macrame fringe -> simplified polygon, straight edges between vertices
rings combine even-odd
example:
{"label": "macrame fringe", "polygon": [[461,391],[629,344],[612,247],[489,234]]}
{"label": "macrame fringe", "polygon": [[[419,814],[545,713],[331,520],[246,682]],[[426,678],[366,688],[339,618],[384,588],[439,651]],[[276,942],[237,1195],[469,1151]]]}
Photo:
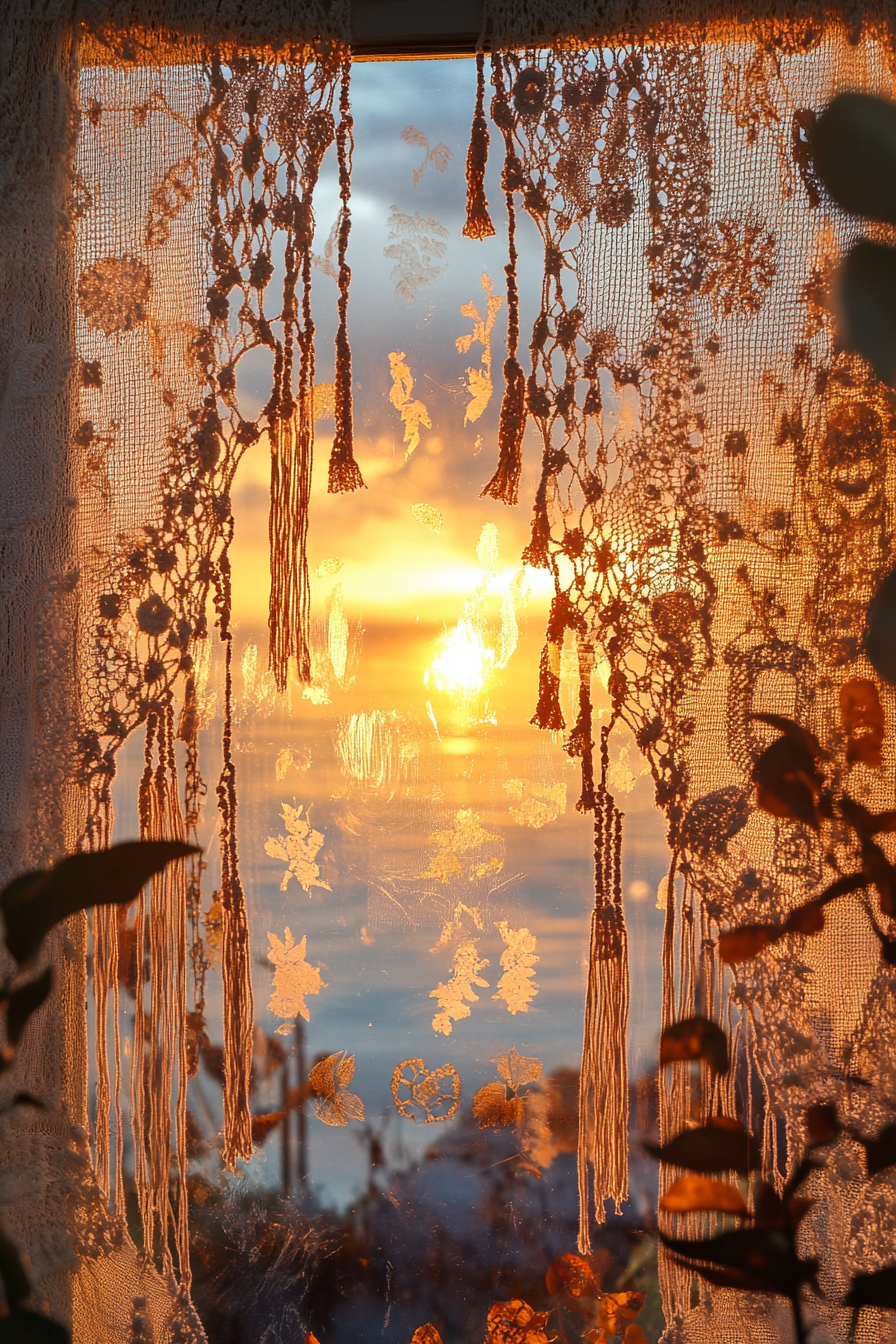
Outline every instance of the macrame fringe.
{"label": "macrame fringe", "polygon": [[495,235],[496,231],[489,215],[484,185],[490,139],[484,109],[484,53],[480,50],[476,54],[477,74],[477,86],[476,105],[466,163],[467,199],[466,221],[463,230],[463,236],[478,240]]}
{"label": "macrame fringe", "polygon": [[[517,357],[520,330],[517,267],[518,256],[515,241],[516,226],[513,193],[516,178],[511,169],[511,163],[517,163],[507,140],[503,180],[508,222],[508,262],[505,268],[507,291],[507,343],[508,355],[503,367],[505,386],[499,421],[499,460],[495,472],[480,494],[510,505],[517,504],[522,464],[522,444],[527,418],[526,393],[526,379]],[[493,77],[498,108],[504,108],[501,125],[509,118],[499,58],[493,58]]]}
{"label": "macrame fringe", "polygon": [[560,684],[559,668],[560,648],[549,640],[544,646],[541,655],[539,669],[539,696],[535,713],[529,722],[543,730],[560,731],[565,727],[559,696]]}
{"label": "macrame fringe", "polygon": [[[591,1201],[596,1224],[605,1222],[604,1200],[614,1199],[617,1214],[628,1197],[628,1129],[629,1107],[627,1044],[630,992],[627,933],[624,919],[621,885],[622,816],[602,781],[595,807],[595,881],[596,899],[592,919],[579,1093],[577,1168],[579,1203],[578,1249],[583,1256],[591,1251]],[[603,749],[606,766],[606,729]],[[589,1190],[588,1168],[593,1173]]]}
{"label": "macrame fringe", "polygon": [[351,225],[350,194],[353,150],[353,121],[350,105],[350,56],[346,55],[342,68],[340,88],[340,119],[336,134],[340,195],[340,211],[337,240],[338,272],[338,328],[335,340],[335,433],[330,456],[328,488],[329,493],[350,492],[364,487],[363,477],[354,456],[353,443],[352,386],[352,364],[347,322],[351,272],[346,260]]}
{"label": "macrame fringe", "polygon": [[[311,257],[309,241],[290,235],[285,252],[283,327],[294,334],[299,351],[298,388],[293,397],[293,339],[286,339],[276,355],[274,392],[271,401],[271,498],[269,524],[271,584],[269,606],[269,661],[278,691],[286,689],[290,657],[295,657],[300,682],[311,680],[309,636],[310,590],[306,550],[314,439],[313,389],[315,368],[314,329],[311,306]],[[288,169],[288,186],[295,192],[298,186],[296,167]],[[296,310],[296,294],[301,279],[301,318]]]}
{"label": "macrame fringe", "polygon": [[[131,1068],[135,1182],[143,1229],[145,1249],[163,1272],[173,1270],[169,1236],[173,1229],[181,1283],[188,1290],[191,1275],[188,1220],[186,1130],[187,1083],[185,1035],[186,995],[186,875],[182,864],[172,865],[152,879],[149,900],[142,894],[138,904],[136,934],[135,1040]],[[147,718],[143,774],[139,789],[139,818],[141,839],[183,839],[185,832],[178,797],[173,707],[170,702]],[[174,1143],[171,1107],[158,1105],[158,1097],[173,1098]],[[171,1151],[175,1156],[177,1176],[171,1181]],[[148,977],[149,1014],[145,1006]]]}
{"label": "macrame fringe", "polygon": [[224,686],[224,718],[222,738],[223,765],[216,791],[220,818],[222,941],[223,1029],[224,1069],[224,1119],[221,1156],[225,1166],[234,1170],[237,1158],[249,1159],[252,1151],[250,1097],[249,1093],[253,1053],[254,1007],[251,978],[249,933],[245,897],[239,876],[236,823],[237,819],[236,773],[232,753],[232,633],[230,629],[230,582],[229,559],[225,553],[221,565],[221,588],[218,595],[220,632],[225,651]]}

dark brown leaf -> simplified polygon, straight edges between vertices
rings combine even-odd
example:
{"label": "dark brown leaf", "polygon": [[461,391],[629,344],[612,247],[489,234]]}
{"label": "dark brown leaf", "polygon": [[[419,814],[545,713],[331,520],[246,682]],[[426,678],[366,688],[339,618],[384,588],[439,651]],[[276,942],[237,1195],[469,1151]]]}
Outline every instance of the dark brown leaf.
{"label": "dark brown leaf", "polygon": [[49,870],[33,872],[16,879],[0,893],[0,907],[5,921],[7,946],[19,965],[30,961],[37,952],[46,933],[63,919],[79,911],[101,904],[125,904],[135,899],[147,881],[172,861],[201,851],[180,841],[136,841],[121,844],[102,851],[76,854],[62,860]]}
{"label": "dark brown leaf", "polygon": [[775,714],[759,713],[752,713],[751,718],[755,721],[761,722],[776,729],[796,744],[808,757],[815,759],[821,755],[821,747],[815,735],[798,723],[785,716]]}
{"label": "dark brown leaf", "polygon": [[878,893],[882,913],[891,917],[896,916],[896,869],[891,865],[883,851],[874,841],[865,840],[862,847],[863,872],[868,881],[873,884]]}
{"label": "dark brown leaf", "polygon": [[785,1232],[775,1228],[744,1228],[721,1234],[715,1238],[692,1240],[661,1235],[661,1242],[675,1255],[738,1271],[753,1278],[756,1291],[781,1294],[790,1297],[796,1294],[802,1284],[814,1276],[818,1262],[802,1260],[796,1255],[792,1238]]}
{"label": "dark brown leaf", "polygon": [[71,1336],[66,1328],[54,1320],[42,1314],[21,1308],[9,1312],[8,1316],[0,1318],[0,1344],[70,1344]]}
{"label": "dark brown leaf", "polygon": [[648,1143],[644,1146],[656,1159],[693,1171],[707,1173],[726,1170],[733,1170],[744,1176],[761,1166],[760,1145],[751,1134],[736,1122],[730,1120],[724,1129],[710,1122],[701,1127],[682,1131],[664,1145]]}
{"label": "dark brown leaf", "polygon": [[676,1061],[705,1060],[715,1072],[725,1074],[729,1069],[728,1043],[724,1031],[715,1023],[702,1016],[696,1016],[670,1025],[662,1033],[660,1048],[660,1067]]}
{"label": "dark brown leaf", "polygon": [[40,976],[13,991],[10,996],[7,1009],[7,1037],[10,1045],[14,1047],[18,1045],[28,1019],[45,1001],[51,992],[53,980],[52,968],[48,967]]}
{"label": "dark brown leaf", "polygon": [[890,1310],[896,1310],[896,1264],[891,1264],[869,1274],[855,1275],[851,1282],[849,1291],[843,1305],[849,1307],[858,1308],[869,1306]]}
{"label": "dark brown leaf", "polygon": [[795,908],[784,923],[783,930],[789,933],[798,933],[808,937],[823,931],[825,920],[823,903],[818,901],[812,901]]}
{"label": "dark brown leaf", "polygon": [[804,1120],[807,1134],[810,1144],[817,1145],[829,1143],[840,1133],[841,1127],[838,1116],[836,1105],[826,1103],[811,1106],[805,1111]]}
{"label": "dark brown leaf", "polygon": [[868,1179],[872,1178],[881,1172],[896,1164],[896,1121],[883,1128],[875,1138],[865,1138],[859,1135],[855,1135],[856,1139],[864,1146],[866,1152]]}
{"label": "dark brown leaf", "polygon": [[896,810],[873,813],[850,797],[844,796],[841,801],[841,807],[845,818],[859,833],[862,838],[869,838],[878,833],[896,833]]}
{"label": "dark brown leaf", "polygon": [[836,203],[846,210],[875,220],[896,223],[896,107],[892,102],[873,95],[856,92],[845,92],[837,95],[810,127],[808,137],[815,170]]}
{"label": "dark brown leaf", "polygon": [[[844,345],[862,355],[872,366],[878,377],[891,384],[896,378],[896,322],[894,316],[896,301],[896,250],[891,246],[862,239],[853,245],[834,273],[831,294],[839,336]],[[894,669],[887,659],[888,637],[879,624],[879,608],[871,605],[866,637],[866,651],[875,670],[885,680],[890,681]]]}
{"label": "dark brown leaf", "polygon": [[722,961],[730,965],[752,959],[783,935],[780,926],[768,924],[753,924],[737,929],[725,931],[719,935],[718,944],[719,954]]}
{"label": "dark brown leaf", "polygon": [[675,1257],[670,1257],[673,1264],[698,1275],[712,1285],[747,1292],[765,1292],[769,1291],[765,1281],[761,1276],[751,1274],[743,1270],[734,1268],[711,1267]]}
{"label": "dark brown leaf", "polygon": [[847,738],[846,749],[847,761],[862,763],[872,768],[880,769],[882,762],[882,747],[884,735],[884,715],[877,688],[874,682],[866,678],[856,678],[841,686],[839,696],[841,725]]}
{"label": "dark brown leaf", "polygon": [[896,685],[896,567],[880,583],[869,606],[865,635],[865,650],[870,662],[879,676],[890,685]]}
{"label": "dark brown leaf", "polygon": [[14,1311],[31,1292],[31,1286],[18,1249],[9,1237],[0,1228],[0,1278],[2,1278],[6,1300],[10,1310]]}
{"label": "dark brown leaf", "polygon": [[[782,736],[773,742],[764,750],[755,763],[752,778],[757,787],[757,805],[768,813],[779,818],[801,822],[815,829],[819,828],[821,812],[819,805],[821,791],[824,781],[815,764],[815,756],[800,739],[792,736]],[[761,716],[768,720],[777,716]]]}
{"label": "dark brown leaf", "polygon": [[880,929],[873,917],[869,912],[871,924],[874,932],[880,944],[881,956],[885,963],[890,966],[896,966],[896,939],[891,938]]}

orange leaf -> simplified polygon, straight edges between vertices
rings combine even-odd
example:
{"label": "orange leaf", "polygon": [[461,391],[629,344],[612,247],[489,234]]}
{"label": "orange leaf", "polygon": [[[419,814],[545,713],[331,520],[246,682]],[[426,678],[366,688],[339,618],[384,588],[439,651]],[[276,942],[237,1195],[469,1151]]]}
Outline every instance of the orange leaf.
{"label": "orange leaf", "polygon": [[739,1190],[728,1183],[693,1174],[680,1178],[663,1195],[659,1206],[663,1211],[677,1213],[700,1211],[713,1211],[744,1215],[748,1213],[747,1206]]}
{"label": "orange leaf", "polygon": [[486,1085],[477,1091],[472,1100],[471,1107],[473,1116],[477,1119],[479,1128],[491,1127],[498,1128],[512,1126],[518,1123],[522,1117],[523,1105],[522,1099],[515,1097],[507,1098],[504,1083],[495,1082]]}
{"label": "orange leaf", "polygon": [[435,1326],[430,1323],[426,1323],[415,1330],[411,1340],[411,1344],[442,1344],[441,1336]]}
{"label": "orange leaf", "polygon": [[514,1299],[507,1302],[498,1302],[491,1307],[488,1313],[485,1344],[549,1344],[544,1328],[550,1313],[538,1313],[522,1300]]}
{"label": "orange leaf", "polygon": [[588,1261],[577,1255],[570,1253],[564,1253],[554,1262],[546,1274],[546,1287],[551,1294],[562,1292],[571,1297],[577,1298],[591,1293],[597,1288],[592,1269]]}
{"label": "orange leaf", "polygon": [[607,1294],[600,1302],[598,1326],[610,1334],[621,1333],[626,1327],[639,1313],[643,1307],[646,1296],[646,1292],[623,1292],[614,1294]]}

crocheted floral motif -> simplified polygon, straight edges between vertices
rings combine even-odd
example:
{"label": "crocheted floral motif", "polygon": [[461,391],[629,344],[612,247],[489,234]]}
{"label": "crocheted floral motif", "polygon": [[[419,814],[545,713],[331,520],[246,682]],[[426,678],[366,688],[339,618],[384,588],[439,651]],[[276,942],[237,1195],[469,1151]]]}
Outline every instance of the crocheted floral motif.
{"label": "crocheted floral motif", "polygon": [[105,335],[132,330],[146,319],[148,303],[152,286],[151,272],[143,262],[132,256],[104,258],[83,272],[78,283],[79,306],[91,328],[103,331]]}

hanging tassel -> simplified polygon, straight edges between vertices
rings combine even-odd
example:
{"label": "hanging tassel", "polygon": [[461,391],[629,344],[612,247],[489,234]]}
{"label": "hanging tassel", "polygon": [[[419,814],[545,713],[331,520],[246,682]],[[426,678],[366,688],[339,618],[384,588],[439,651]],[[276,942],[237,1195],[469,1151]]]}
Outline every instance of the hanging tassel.
{"label": "hanging tassel", "polygon": [[223,764],[216,791],[220,818],[222,941],[224,1090],[224,1120],[221,1155],[225,1167],[234,1170],[237,1158],[249,1159],[252,1151],[250,1092],[254,1029],[254,1006],[251,979],[250,948],[245,896],[238,868],[236,774],[232,753],[232,633],[230,629],[231,588],[229,560],[225,551],[220,566],[220,587],[217,597],[219,626],[225,652],[223,729],[222,744]]}
{"label": "hanging tassel", "polygon": [[[592,921],[579,1093],[579,1121],[577,1163],[579,1203],[578,1249],[583,1256],[591,1251],[591,1200],[597,1224],[605,1221],[604,1200],[614,1199],[617,1213],[628,1196],[628,1123],[629,1113],[627,1040],[630,994],[627,934],[624,920],[621,885],[622,817],[606,787],[608,729],[602,731],[602,776],[595,808],[595,905]],[[588,1178],[589,1164],[592,1172],[591,1189]]]}
{"label": "hanging tassel", "polygon": [[330,456],[328,488],[329,493],[350,492],[364,487],[364,481],[353,452],[352,365],[347,321],[351,271],[346,260],[351,225],[350,194],[353,148],[353,120],[350,107],[349,85],[351,62],[348,56],[343,64],[340,89],[340,121],[336,131],[337,154],[341,205],[337,237],[338,259],[338,328],[335,341],[335,433]]}
{"label": "hanging tassel", "polygon": [[477,85],[476,108],[472,126],[466,166],[467,196],[467,214],[462,236],[478,240],[495,235],[495,229],[489,215],[484,185],[490,139],[484,109],[484,54],[480,49],[476,54],[477,72]]}
{"label": "hanging tassel", "polygon": [[547,641],[542,650],[539,671],[539,695],[536,710],[529,722],[543,730],[561,731],[565,726],[559,698],[560,680],[558,668],[560,651],[556,644]]}
{"label": "hanging tassel", "polygon": [[[311,261],[307,247],[300,260],[303,293],[301,326],[293,315],[286,326],[295,325],[295,340],[300,352],[297,397],[292,397],[293,359],[291,339],[285,342],[277,357],[275,392],[271,404],[271,501],[269,526],[271,587],[269,609],[269,663],[279,692],[286,689],[290,657],[296,658],[299,681],[307,683],[311,675],[309,636],[310,610],[310,586],[306,551],[314,437],[313,395],[314,373],[314,329],[311,312]],[[286,288],[296,289],[299,276],[295,241],[291,238],[286,249]]]}
{"label": "hanging tassel", "polygon": [[500,415],[499,430],[499,459],[497,469],[480,494],[514,506],[518,501],[518,492],[522,466],[522,443],[526,422],[526,379],[517,357],[519,337],[519,302],[517,280],[517,252],[515,244],[515,210],[512,193],[508,191],[506,195],[508,218],[508,263],[505,267],[508,309],[507,357],[503,367],[505,386]]}
{"label": "hanging tassel", "polygon": [[[132,1106],[134,1141],[134,1176],[143,1230],[144,1249],[162,1270],[172,1270],[172,1232],[182,1284],[190,1285],[186,1139],[187,1089],[185,1040],[186,998],[186,874],[180,864],[153,877],[148,901],[142,894],[137,909],[135,1027],[132,1073]],[[183,839],[184,827],[178,796],[173,705],[169,701],[148,714],[143,774],[139,788],[140,835],[144,840]],[[174,1108],[154,1104],[157,1096],[174,1099]],[[172,1147],[178,1176],[172,1181]],[[149,1015],[145,1006],[147,981],[149,993]]]}
{"label": "hanging tassel", "polygon": [[[507,295],[507,345],[508,355],[503,367],[505,386],[499,421],[499,460],[494,474],[481,493],[509,505],[517,504],[522,464],[522,442],[527,419],[526,396],[526,380],[517,357],[520,330],[517,267],[518,256],[515,241],[515,209],[513,197],[516,178],[510,171],[512,162],[516,162],[511,145],[505,132],[505,162],[503,177],[508,223],[508,262],[505,268]],[[499,108],[502,112],[500,125],[513,124],[507,106],[500,57],[493,59],[493,76]]]}

